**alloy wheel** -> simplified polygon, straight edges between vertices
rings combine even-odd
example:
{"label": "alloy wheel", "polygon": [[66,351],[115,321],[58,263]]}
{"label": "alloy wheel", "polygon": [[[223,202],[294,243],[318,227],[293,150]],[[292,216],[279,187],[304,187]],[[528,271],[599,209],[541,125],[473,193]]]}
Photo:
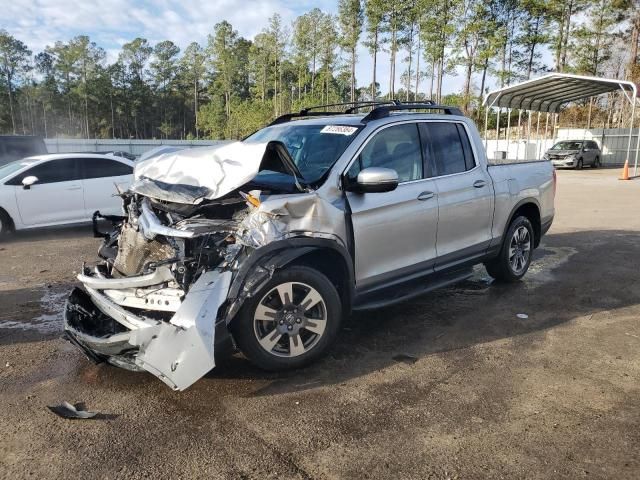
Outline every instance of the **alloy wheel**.
{"label": "alloy wheel", "polygon": [[529,231],[526,227],[521,225],[514,231],[509,248],[509,263],[514,274],[520,275],[527,267],[531,252],[531,236]]}
{"label": "alloy wheel", "polygon": [[281,357],[294,357],[304,354],[315,347],[325,332],[327,320],[327,309],[325,301],[318,291],[310,285],[299,282],[287,282],[275,286],[264,295],[256,307],[253,320],[254,332],[259,343],[264,350],[273,355]]}

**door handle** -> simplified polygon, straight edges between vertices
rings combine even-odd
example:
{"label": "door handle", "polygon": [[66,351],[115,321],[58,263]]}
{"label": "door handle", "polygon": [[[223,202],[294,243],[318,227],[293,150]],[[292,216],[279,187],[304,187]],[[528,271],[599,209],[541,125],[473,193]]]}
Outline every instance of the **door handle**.
{"label": "door handle", "polygon": [[482,180],[478,180],[474,182],[473,185],[474,188],[482,188],[486,186],[486,181]]}
{"label": "door handle", "polygon": [[420,201],[424,201],[433,198],[435,194],[434,193],[429,191],[425,191],[425,192],[420,193],[418,197],[416,198]]}
{"label": "door handle", "polygon": [[66,189],[69,191],[79,190],[83,187],[79,186],[73,186]]}

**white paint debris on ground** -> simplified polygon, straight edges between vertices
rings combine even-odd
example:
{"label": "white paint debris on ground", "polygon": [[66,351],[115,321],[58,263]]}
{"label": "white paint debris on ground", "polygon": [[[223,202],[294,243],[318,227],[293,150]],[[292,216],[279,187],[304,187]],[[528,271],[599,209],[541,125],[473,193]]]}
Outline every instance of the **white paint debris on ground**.
{"label": "white paint debris on ground", "polygon": [[[40,305],[40,314],[29,320],[15,320],[0,317],[0,329],[14,329],[26,331],[36,331],[39,333],[50,334],[62,331],[63,325],[63,310],[68,292],[68,287],[61,291],[50,288],[45,288],[39,301]],[[16,317],[25,315],[18,309],[14,314]]]}

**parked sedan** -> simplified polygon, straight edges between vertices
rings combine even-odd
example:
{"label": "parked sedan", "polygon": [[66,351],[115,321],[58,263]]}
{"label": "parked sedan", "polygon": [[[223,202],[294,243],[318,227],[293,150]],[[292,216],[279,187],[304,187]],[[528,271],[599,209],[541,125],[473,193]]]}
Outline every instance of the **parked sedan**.
{"label": "parked sedan", "polygon": [[71,224],[90,221],[94,212],[99,209],[103,214],[122,215],[122,201],[117,195],[117,190],[126,191],[132,181],[133,163],[125,158],[86,153],[84,154],[52,154],[35,156],[22,159],[0,167],[0,236],[10,230],[18,230],[49,226]]}
{"label": "parked sedan", "polygon": [[594,168],[599,168],[602,154],[598,145],[595,141],[577,140],[565,140],[557,143],[550,148],[544,155],[544,160],[550,160],[556,168],[569,168],[582,169],[586,164]]}

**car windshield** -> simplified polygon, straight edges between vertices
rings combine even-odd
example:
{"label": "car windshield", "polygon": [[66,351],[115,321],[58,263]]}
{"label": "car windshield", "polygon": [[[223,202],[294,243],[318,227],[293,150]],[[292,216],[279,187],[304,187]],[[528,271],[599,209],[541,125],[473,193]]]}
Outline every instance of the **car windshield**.
{"label": "car windshield", "polygon": [[35,162],[35,160],[28,160],[24,159],[22,160],[18,160],[2,166],[0,166],[0,179],[3,179],[24,167],[28,166]]}
{"label": "car windshield", "polygon": [[295,164],[307,183],[313,183],[319,181],[330,169],[354,138],[361,127],[350,125],[290,125],[285,124],[268,127],[257,132],[243,141],[247,143],[259,143],[273,141],[280,141],[285,145]]}
{"label": "car windshield", "polygon": [[556,144],[550,149],[553,150],[579,150],[582,146],[582,142],[580,141],[564,141]]}

